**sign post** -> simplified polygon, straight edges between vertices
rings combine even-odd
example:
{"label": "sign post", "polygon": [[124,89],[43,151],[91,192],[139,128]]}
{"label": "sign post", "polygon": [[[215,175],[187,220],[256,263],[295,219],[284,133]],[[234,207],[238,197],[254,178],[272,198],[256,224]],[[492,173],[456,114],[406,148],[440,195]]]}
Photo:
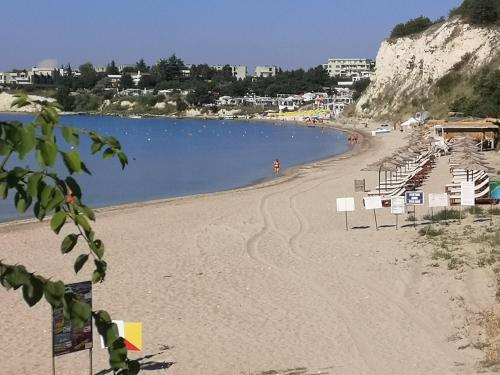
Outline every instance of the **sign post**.
{"label": "sign post", "polygon": [[363,198],[365,209],[373,209],[374,216],[376,228],[377,232],[378,230],[378,225],[376,213],[376,209],[381,209],[382,207],[382,201],[380,196],[376,196],[372,197],[365,197]]}
{"label": "sign post", "polygon": [[345,219],[346,229],[348,232],[348,219],[347,212],[351,212],[355,210],[355,206],[354,199],[353,197],[350,197],[346,198],[337,198],[336,200],[337,212],[344,212],[345,214]]}
{"label": "sign post", "polygon": [[[92,318],[90,317],[81,328],[74,327],[71,321],[65,319],[62,305],[52,309],[52,364],[53,374],[55,374],[55,357],[83,350],[89,350],[89,358],[90,374],[92,374],[92,349],[93,345],[92,324]],[[65,285],[65,292],[73,294],[78,301],[92,306],[92,285],[90,281]]]}
{"label": "sign post", "polygon": [[405,193],[405,204],[408,205],[413,205],[414,211],[413,216],[414,214],[414,227],[416,230],[416,205],[420,206],[424,205],[425,200],[424,199],[424,192],[422,191],[408,191],[406,192]]}
{"label": "sign post", "polygon": [[403,197],[394,197],[392,198],[391,199],[391,213],[395,215],[396,217],[396,230],[400,229],[399,228],[398,221],[399,215],[400,215],[404,214],[405,210],[405,201]]}

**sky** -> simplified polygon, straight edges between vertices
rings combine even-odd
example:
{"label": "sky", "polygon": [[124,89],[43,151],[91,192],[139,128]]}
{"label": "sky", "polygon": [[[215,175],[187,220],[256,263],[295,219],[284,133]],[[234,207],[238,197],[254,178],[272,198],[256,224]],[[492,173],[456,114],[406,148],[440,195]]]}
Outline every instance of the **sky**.
{"label": "sky", "polygon": [[434,19],[447,14],[450,9],[460,4],[462,0],[252,0],[242,0],[69,0],[20,0],[2,3],[2,19],[0,23],[0,71],[37,66],[70,63],[74,67],[88,61],[98,65],[105,65],[114,59],[118,63],[133,64],[143,57],[149,65],[174,53],[186,63],[246,65],[251,69],[256,65],[277,65],[285,69],[309,68],[326,62],[328,58],[375,58],[380,44],[396,24],[421,15]]}

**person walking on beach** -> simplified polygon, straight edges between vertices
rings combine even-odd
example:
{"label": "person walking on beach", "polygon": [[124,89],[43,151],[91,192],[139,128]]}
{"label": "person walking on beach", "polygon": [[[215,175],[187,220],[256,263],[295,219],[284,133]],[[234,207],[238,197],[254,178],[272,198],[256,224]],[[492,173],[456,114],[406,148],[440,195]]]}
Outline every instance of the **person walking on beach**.
{"label": "person walking on beach", "polygon": [[275,176],[278,176],[279,175],[280,165],[279,159],[275,159],[274,164],[274,170]]}

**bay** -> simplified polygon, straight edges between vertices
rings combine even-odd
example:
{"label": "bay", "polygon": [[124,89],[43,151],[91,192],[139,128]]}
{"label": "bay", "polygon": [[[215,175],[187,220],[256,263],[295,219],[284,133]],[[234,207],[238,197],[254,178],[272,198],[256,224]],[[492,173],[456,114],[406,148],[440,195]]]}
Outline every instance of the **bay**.
{"label": "bay", "polygon": [[[85,191],[84,203],[94,208],[120,204],[228,190],[252,184],[267,178],[273,178],[273,163],[276,158],[280,159],[282,171],[287,168],[320,160],[347,152],[350,148],[346,133],[333,129],[319,128],[248,121],[187,119],[135,119],[116,117],[86,116],[61,116],[62,124],[95,131],[106,136],[112,135],[119,139],[129,159],[129,166],[122,171],[117,159],[103,161],[101,156],[89,153],[90,143],[84,140],[79,147],[84,160],[93,176],[81,175],[75,176]],[[13,193],[4,201],[0,201],[0,221],[20,218],[13,205]],[[0,121],[32,121],[34,115],[0,114]],[[22,166],[33,164],[33,160],[11,161]],[[69,149],[58,132],[59,141],[65,150]],[[66,175],[67,171],[59,164],[58,169]],[[31,208],[24,217],[32,216]]]}

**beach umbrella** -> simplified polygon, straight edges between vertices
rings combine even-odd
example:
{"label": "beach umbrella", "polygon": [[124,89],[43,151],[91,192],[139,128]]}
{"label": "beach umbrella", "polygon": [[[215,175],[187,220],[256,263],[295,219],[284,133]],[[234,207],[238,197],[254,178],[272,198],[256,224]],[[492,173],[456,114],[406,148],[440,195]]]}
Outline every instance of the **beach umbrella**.
{"label": "beach umbrella", "polygon": [[387,172],[391,172],[397,171],[398,166],[396,165],[394,161],[389,158],[385,158],[369,165],[362,170],[369,171],[377,171],[378,173],[378,191],[380,196],[381,194],[381,176],[382,170],[385,174],[385,178],[386,184],[387,187]]}
{"label": "beach umbrella", "polygon": [[474,160],[469,159],[465,159],[461,163],[460,162],[458,167],[461,168],[465,169],[467,172],[467,181],[469,181],[469,171],[472,172],[472,179],[474,179],[474,171],[484,171],[488,169],[484,164]]}

